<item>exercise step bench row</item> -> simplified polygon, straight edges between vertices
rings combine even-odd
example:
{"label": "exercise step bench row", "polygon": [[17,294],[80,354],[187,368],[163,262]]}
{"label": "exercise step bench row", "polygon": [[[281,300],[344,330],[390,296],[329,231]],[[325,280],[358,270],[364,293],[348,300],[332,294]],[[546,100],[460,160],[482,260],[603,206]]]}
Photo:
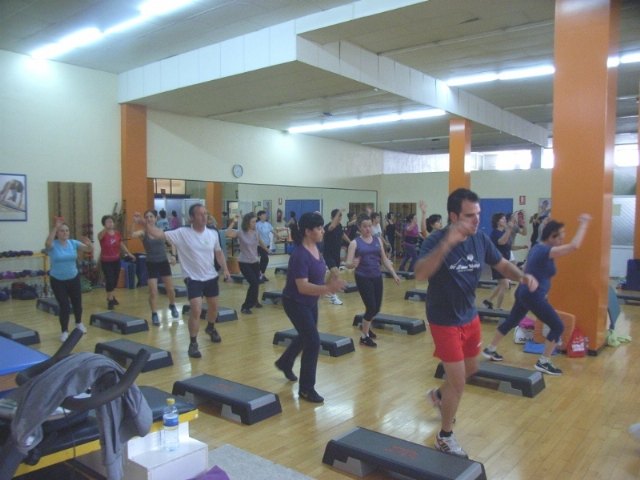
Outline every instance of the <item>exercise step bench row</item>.
{"label": "exercise step bench row", "polygon": [[[187,297],[187,294],[188,295],[186,286],[179,285],[175,285],[177,286],[174,286],[174,293],[176,298],[181,297]],[[162,294],[167,294],[167,290],[165,285],[163,284],[159,284],[158,287],[158,291]]]}
{"label": "exercise step bench row", "polygon": [[30,345],[40,343],[39,333],[36,331],[12,322],[0,322],[0,336],[14,341],[24,345]]}
{"label": "exercise step bench row", "polygon": [[146,372],[173,365],[172,357],[170,352],[151,346],[123,339],[97,343],[95,347],[94,353],[102,354],[121,364],[124,368],[128,368],[135,359],[138,353],[141,349],[145,349],[150,353],[149,357],[141,371]]}
{"label": "exercise step bench row", "polygon": [[[321,350],[320,348],[320,353],[333,357],[337,357],[354,351],[355,350],[352,338],[343,336],[339,336],[326,333],[319,333]],[[275,345],[288,346],[294,338],[298,337],[297,329],[293,328],[287,330],[279,331],[274,334],[273,343]]]}
{"label": "exercise step bench row", "polygon": [[[406,271],[396,271],[397,276],[402,278],[409,279],[413,279],[415,278],[415,274],[414,272]],[[382,274],[386,276],[388,278],[392,278],[392,276],[390,272],[385,270],[382,270]]]}
{"label": "exercise step bench row", "polygon": [[205,403],[211,403],[222,406],[221,414],[224,418],[250,425],[282,412],[281,406],[278,395],[218,377],[205,374],[204,374],[181,381],[174,382],[172,394],[183,396],[197,405]]}
{"label": "exercise step bench row", "polygon": [[493,309],[482,307],[477,308],[478,315],[482,321],[485,318],[498,318],[505,319],[509,317],[510,311],[502,309],[497,308]]}
{"label": "exercise step bench row", "polygon": [[90,317],[90,324],[103,329],[114,331],[118,331],[123,334],[130,334],[149,330],[148,322],[144,319],[113,311],[101,312],[103,313],[92,314]]}
{"label": "exercise step bench row", "polygon": [[[216,322],[224,322],[236,320],[238,319],[237,311],[231,308],[225,307],[218,307],[217,318]],[[205,321],[208,310],[208,305],[203,301],[201,309],[200,319]],[[190,305],[183,305],[182,310],[182,315],[188,315],[190,311]]]}
{"label": "exercise step bench row", "polygon": [[426,289],[410,289],[405,292],[404,300],[426,301]]}
{"label": "exercise step bench row", "polygon": [[360,427],[356,428],[328,442],[323,457],[323,463],[357,476],[364,477],[376,470],[381,470],[395,477],[420,480],[428,479],[441,480],[483,480],[487,478],[484,467],[481,463],[457,456],[443,453],[431,448]]}
{"label": "exercise step bench row", "polygon": [[[424,320],[401,316],[379,313],[373,318],[372,325],[379,328],[390,328],[396,331],[405,332],[410,335],[414,335],[426,331],[426,326]],[[353,326],[357,326],[361,324],[363,320],[363,314],[354,315]]]}
{"label": "exercise step bench row", "polygon": [[[526,397],[533,398],[545,388],[545,381],[542,373],[537,371],[487,361],[479,362],[479,369],[473,376],[468,379],[468,383],[493,388],[503,392]],[[439,363],[436,369],[435,377],[441,379],[445,377],[445,371],[442,363]]]}

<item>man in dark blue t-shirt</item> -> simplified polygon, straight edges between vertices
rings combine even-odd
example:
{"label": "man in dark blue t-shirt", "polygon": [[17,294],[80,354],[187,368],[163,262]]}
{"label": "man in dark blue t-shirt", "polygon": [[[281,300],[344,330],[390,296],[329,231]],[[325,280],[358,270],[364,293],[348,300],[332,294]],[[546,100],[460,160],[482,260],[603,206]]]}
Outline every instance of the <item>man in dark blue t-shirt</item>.
{"label": "man in dark blue t-shirt", "polygon": [[484,264],[489,264],[507,278],[527,285],[533,292],[537,287],[537,281],[533,276],[525,274],[501,255],[487,235],[478,231],[480,208],[478,195],[468,189],[457,189],[449,195],[447,205],[449,224],[446,228],[433,233],[423,242],[420,252],[420,258],[415,267],[416,280],[429,280],[426,303],[426,313],[435,347],[434,355],[442,361],[446,377],[440,388],[430,390],[428,396],[433,405],[440,408],[442,420],[441,431],[436,435],[435,448],[443,452],[465,457],[466,453],[457,442],[451,431],[467,378],[474,374],[478,368],[477,358],[481,348],[481,334],[480,323],[475,304],[475,292]]}

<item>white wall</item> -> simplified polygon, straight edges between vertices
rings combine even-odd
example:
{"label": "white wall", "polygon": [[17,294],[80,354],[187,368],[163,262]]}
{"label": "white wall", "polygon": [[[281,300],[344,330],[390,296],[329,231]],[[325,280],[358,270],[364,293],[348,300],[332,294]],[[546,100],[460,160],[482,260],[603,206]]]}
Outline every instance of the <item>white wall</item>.
{"label": "white wall", "polygon": [[0,50],[0,172],[27,174],[28,221],[24,222],[2,222],[2,234],[0,238],[0,250],[41,250],[48,232],[48,210],[47,181],[90,182],[93,187],[93,222],[96,233],[102,215],[111,211],[115,202],[121,199],[120,160],[120,110],[116,101],[117,79],[115,75],[52,62],[41,64],[39,70],[29,57]]}

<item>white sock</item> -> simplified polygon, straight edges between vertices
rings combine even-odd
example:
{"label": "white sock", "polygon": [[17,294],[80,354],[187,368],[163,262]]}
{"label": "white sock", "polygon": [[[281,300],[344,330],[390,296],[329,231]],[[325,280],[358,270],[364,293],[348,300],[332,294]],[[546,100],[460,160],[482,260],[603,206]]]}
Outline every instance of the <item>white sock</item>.
{"label": "white sock", "polygon": [[539,362],[543,364],[546,363],[547,363],[551,360],[543,355],[541,355],[539,359]]}
{"label": "white sock", "polygon": [[490,345],[486,347],[486,351],[487,350],[490,352],[494,352],[496,351],[496,347],[492,345]]}

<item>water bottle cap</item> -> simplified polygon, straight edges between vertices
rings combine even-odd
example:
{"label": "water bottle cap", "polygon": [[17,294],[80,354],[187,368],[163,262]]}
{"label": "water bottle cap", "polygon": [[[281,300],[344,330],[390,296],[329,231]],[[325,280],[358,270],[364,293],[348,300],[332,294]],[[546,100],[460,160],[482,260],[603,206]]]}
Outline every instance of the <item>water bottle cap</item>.
{"label": "water bottle cap", "polygon": [[170,397],[169,399],[168,397],[166,401],[168,406],[169,404],[170,406],[175,404],[175,399]]}

